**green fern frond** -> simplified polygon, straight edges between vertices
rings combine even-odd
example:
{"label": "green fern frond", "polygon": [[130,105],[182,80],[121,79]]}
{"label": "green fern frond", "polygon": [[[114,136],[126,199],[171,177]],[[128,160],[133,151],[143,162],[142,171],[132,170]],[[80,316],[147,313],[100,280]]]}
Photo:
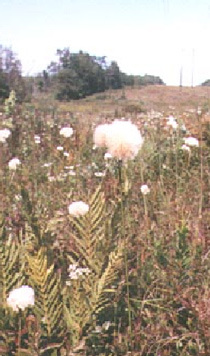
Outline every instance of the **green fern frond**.
{"label": "green fern frond", "polygon": [[115,283],[119,270],[122,268],[124,243],[119,243],[117,247],[114,247],[109,235],[107,233],[107,227],[108,223],[107,214],[105,207],[105,198],[100,186],[89,200],[89,212],[85,215],[79,218],[71,218],[73,229],[71,236],[75,244],[75,249],[67,256],[70,263],[79,267],[89,268],[89,272],[75,279],[69,281],[70,287],[63,293],[66,295],[65,306],[65,314],[68,327],[71,332],[73,346],[80,340],[85,328],[89,325],[93,316],[99,313],[111,303],[111,292],[114,293],[115,289],[111,287]]}
{"label": "green fern frond", "polygon": [[108,259],[108,263],[104,267],[99,276],[93,272],[70,282],[69,308],[65,307],[65,313],[68,327],[72,333],[73,343],[78,342],[81,335],[84,329],[89,323],[94,315],[98,314],[112,302],[111,295],[115,290],[112,286],[116,280],[119,271],[122,267],[123,257],[123,244],[121,244],[116,251],[111,252]]}
{"label": "green fern frond", "polygon": [[94,309],[95,313],[98,313],[104,309],[110,303],[110,299],[109,294],[111,291],[113,293],[115,291],[112,287],[111,289],[112,284],[116,281],[116,278],[118,275],[119,270],[122,268],[123,260],[123,255],[124,243],[121,243],[118,248],[114,251],[110,253],[108,263],[101,276],[99,280],[97,281],[96,282],[93,295],[94,295]]}
{"label": "green fern frond", "polygon": [[81,259],[85,261],[85,265],[97,274],[100,273],[102,266],[104,263],[104,252],[106,251],[100,252],[102,250],[101,245],[102,243],[105,250],[106,241],[105,238],[106,224],[105,201],[104,195],[99,185],[96,191],[91,198],[89,204],[89,212],[85,215],[79,218],[70,218],[73,225],[73,230],[71,236],[75,242],[76,246],[76,251],[72,252],[79,255]]}
{"label": "green fern frond", "polygon": [[57,274],[54,269],[54,264],[48,267],[47,258],[44,248],[40,248],[36,255],[27,254],[27,258],[29,269],[29,276],[31,283],[35,290],[35,308],[36,312],[40,319],[46,326],[48,336],[59,335],[64,328],[63,321],[63,304],[61,294],[60,278]]}
{"label": "green fern frond", "polygon": [[5,305],[8,294],[12,289],[18,285],[22,284],[23,275],[20,271],[20,263],[19,259],[20,255],[20,246],[13,242],[11,239],[7,240],[3,240],[3,236],[5,232],[3,225],[1,228],[0,249],[0,268],[1,272],[0,275],[0,299],[3,305]]}

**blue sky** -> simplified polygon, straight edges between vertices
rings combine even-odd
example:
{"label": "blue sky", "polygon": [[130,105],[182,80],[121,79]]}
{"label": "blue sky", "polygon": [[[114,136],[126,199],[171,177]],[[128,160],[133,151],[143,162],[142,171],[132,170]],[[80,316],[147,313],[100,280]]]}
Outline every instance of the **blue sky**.
{"label": "blue sky", "polygon": [[210,26],[210,0],[0,0],[0,44],[11,47],[21,61],[24,72],[31,74],[39,72],[46,68],[51,61],[56,59],[56,50],[69,47],[72,52],[82,50],[92,55],[104,55],[111,60],[116,60],[121,70],[129,74],[151,74],[160,76],[168,85],[179,85],[181,65],[183,69],[183,85],[191,85],[193,72],[193,84],[197,85],[210,77],[210,48],[209,44]]}

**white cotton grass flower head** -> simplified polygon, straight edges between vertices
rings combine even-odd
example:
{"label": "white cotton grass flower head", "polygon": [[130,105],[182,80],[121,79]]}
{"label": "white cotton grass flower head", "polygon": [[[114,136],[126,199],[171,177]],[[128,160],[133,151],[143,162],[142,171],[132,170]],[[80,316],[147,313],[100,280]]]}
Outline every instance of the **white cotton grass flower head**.
{"label": "white cotton grass flower head", "polygon": [[116,120],[111,124],[109,125],[109,129],[106,130],[106,145],[111,156],[116,158],[119,160],[126,161],[130,159],[134,159],[137,154],[143,143],[143,139],[140,132],[137,127],[137,126],[133,124],[129,121]]}
{"label": "white cotton grass flower head", "polygon": [[95,129],[93,137],[94,145],[93,147],[106,147],[107,142],[106,141],[107,133],[110,129],[110,124],[102,124],[98,126]]}
{"label": "white cotton grass flower head", "polygon": [[150,192],[150,188],[147,186],[149,185],[143,184],[140,188],[142,194],[145,195],[149,194]]}
{"label": "white cotton grass flower head", "polygon": [[61,127],[59,134],[60,132],[60,135],[67,138],[71,137],[73,133],[73,129],[70,127],[63,127],[62,129]]}
{"label": "white cotton grass flower head", "polygon": [[72,202],[68,207],[69,214],[75,217],[79,217],[85,215],[87,212],[88,214],[89,209],[89,205],[85,203],[82,201],[75,201],[77,202]]}
{"label": "white cotton grass flower head", "polygon": [[176,120],[173,116],[169,116],[167,119],[167,121],[166,125],[172,127],[175,131],[178,127],[178,124]]}
{"label": "white cotton grass flower head", "polygon": [[16,170],[17,168],[21,163],[21,161],[17,158],[13,158],[9,161],[8,165],[10,170]]}
{"label": "white cotton grass flower head", "polygon": [[184,138],[184,142],[186,146],[187,145],[193,147],[193,146],[195,147],[199,147],[199,142],[196,138],[192,137],[186,137],[188,138]]}
{"label": "white cotton grass flower head", "polygon": [[5,128],[6,129],[1,129],[0,132],[0,142],[5,143],[7,138],[11,135],[11,131],[9,129]]}
{"label": "white cotton grass flower head", "polygon": [[29,306],[33,306],[34,304],[34,290],[30,287],[26,285],[24,285],[22,286],[11,291],[10,291],[7,301],[8,306],[12,308],[13,310],[14,311],[23,310]]}

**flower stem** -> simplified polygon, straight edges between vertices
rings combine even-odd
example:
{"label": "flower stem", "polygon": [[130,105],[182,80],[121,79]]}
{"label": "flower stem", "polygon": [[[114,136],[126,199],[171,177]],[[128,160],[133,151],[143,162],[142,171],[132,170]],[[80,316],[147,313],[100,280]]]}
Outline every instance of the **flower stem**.
{"label": "flower stem", "polygon": [[21,311],[19,311],[18,320],[18,338],[17,343],[18,349],[17,356],[20,356],[21,354],[21,350],[20,352],[21,346],[21,326],[22,328],[21,323]]}
{"label": "flower stem", "polygon": [[120,188],[121,202],[121,217],[122,221],[121,228],[121,238],[125,243],[124,255],[125,267],[125,274],[126,286],[127,298],[128,318],[128,334],[131,339],[132,327],[131,313],[130,296],[129,281],[128,260],[128,256],[127,252],[128,248],[128,239],[126,235],[125,228],[125,196],[123,188],[123,180],[122,169],[123,169],[121,161],[118,161],[119,184]]}

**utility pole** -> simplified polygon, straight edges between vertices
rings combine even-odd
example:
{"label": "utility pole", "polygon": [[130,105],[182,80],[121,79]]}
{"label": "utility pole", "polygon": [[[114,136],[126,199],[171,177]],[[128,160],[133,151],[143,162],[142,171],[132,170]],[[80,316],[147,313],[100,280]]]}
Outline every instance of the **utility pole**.
{"label": "utility pole", "polygon": [[195,53],[195,49],[192,49],[192,72],[191,83],[191,87],[195,86],[194,85],[194,67]]}
{"label": "utility pole", "polygon": [[182,49],[181,61],[180,74],[180,87],[182,87],[183,81],[183,56],[184,50]]}

